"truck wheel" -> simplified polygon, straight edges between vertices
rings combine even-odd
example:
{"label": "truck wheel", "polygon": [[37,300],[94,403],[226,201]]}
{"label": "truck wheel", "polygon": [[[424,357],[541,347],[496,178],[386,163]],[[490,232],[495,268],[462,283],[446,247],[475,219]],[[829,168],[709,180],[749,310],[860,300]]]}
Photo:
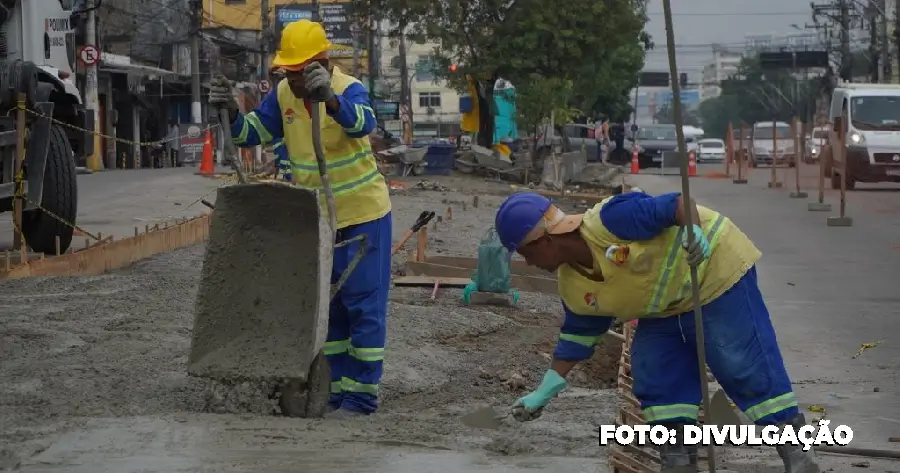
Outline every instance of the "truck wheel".
{"label": "truck wheel", "polygon": [[[77,212],[77,179],[73,151],[63,129],[57,125],[53,125],[50,132],[48,152],[44,176],[41,207],[47,211],[40,209],[28,211],[23,214],[23,231],[26,242],[34,251],[49,254],[56,254],[56,237],[59,236],[59,250],[62,254],[70,247],[74,230],[70,225],[75,223]],[[50,213],[60,218],[58,219],[48,213]]]}

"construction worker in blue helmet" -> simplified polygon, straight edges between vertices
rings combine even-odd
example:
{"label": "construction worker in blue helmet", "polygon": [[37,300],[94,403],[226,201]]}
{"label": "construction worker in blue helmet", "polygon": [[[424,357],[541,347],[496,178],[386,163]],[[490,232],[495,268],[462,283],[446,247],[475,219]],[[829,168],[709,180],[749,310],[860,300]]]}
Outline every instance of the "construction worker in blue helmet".
{"label": "construction worker in blue helmet", "polygon": [[[367,90],[360,81],[330,64],[328,52],[332,46],[321,23],[302,20],[285,25],[273,66],[285,70],[285,77],[257,108],[245,115],[239,114],[227,79],[218,76],[210,85],[210,104],[228,107],[232,118],[232,137],[238,146],[254,146],[282,139],[291,164],[292,183],[305,188],[322,189],[312,138],[310,108],[318,106],[322,117],[321,137],[334,196],[338,242],[365,235],[363,256],[331,303],[325,350],[332,376],[329,417],[345,417],[371,414],[377,410],[386,336],[386,320],[391,264],[391,204],[386,183],[376,164],[368,136],[377,125]],[[332,283],[344,272],[356,253],[360,242],[334,248]],[[298,279],[297,284],[309,283]]]}
{"label": "construction worker in blue helmet", "polygon": [[[565,317],[550,366],[538,388],[513,403],[512,415],[521,422],[537,418],[549,401],[567,387],[566,375],[580,362],[591,358],[595,347],[616,318],[625,321],[639,319],[631,351],[634,395],[640,402],[646,422],[674,429],[697,423],[702,396],[695,337],[690,268],[698,268],[708,366],[729,397],[755,424],[797,428],[805,424],[777,343],[769,314],[758,285],[755,265],[762,255],[748,237],[728,218],[711,209],[685,202],[677,192],[656,197],[640,192],[630,192],[605,199],[582,215],[567,215],[545,197],[530,192],[509,196],[496,213],[495,226],[500,240],[509,251],[518,253],[531,265],[556,273]],[[681,437],[673,444],[659,447],[663,473],[696,471],[698,447],[686,445]],[[813,451],[804,452],[801,446],[776,446],[787,473],[819,473]],[[685,228],[686,212],[692,212],[692,228]],[[694,239],[689,245],[687,232],[692,232]]]}

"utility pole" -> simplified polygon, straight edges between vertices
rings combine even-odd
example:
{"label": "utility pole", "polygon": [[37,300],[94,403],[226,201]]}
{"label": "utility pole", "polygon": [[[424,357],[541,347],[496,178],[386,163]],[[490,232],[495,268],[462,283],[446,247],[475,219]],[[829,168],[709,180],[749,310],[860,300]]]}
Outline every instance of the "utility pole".
{"label": "utility pole", "polygon": [[191,19],[191,73],[192,81],[191,86],[192,104],[191,108],[192,116],[192,122],[195,124],[205,124],[202,114],[201,101],[200,58],[202,15],[202,0],[189,0]]}
{"label": "utility pole", "polygon": [[375,94],[376,76],[378,72],[378,61],[380,53],[380,49],[377,44],[377,33],[379,23],[373,12],[369,18],[368,41],[368,85],[371,102],[374,106]]}
{"label": "utility pole", "polygon": [[882,64],[879,49],[884,49],[884,46],[879,47],[880,40],[882,39],[880,33],[880,24],[879,17],[874,0],[870,0],[870,4],[868,8],[868,18],[870,38],[869,51],[869,59],[871,79],[873,83],[877,83],[881,82],[881,70],[880,65]]}
{"label": "utility pole", "polygon": [[268,76],[268,72],[270,68],[270,58],[271,30],[269,12],[269,0],[261,0],[260,4],[261,24],[261,41],[262,49],[261,64],[260,79],[265,80]]}
{"label": "utility pole", "polygon": [[850,37],[849,33],[850,23],[850,16],[848,0],[839,0],[840,20],[841,65],[840,78],[849,82],[852,78],[852,58],[850,50]]}
{"label": "utility pole", "polygon": [[[93,116],[93,121],[95,129],[101,129],[99,122],[99,92],[97,64],[95,62],[86,66],[86,79],[85,96],[86,108],[90,110]],[[96,4],[95,0],[89,0],[85,29],[85,36],[87,44],[96,48],[99,52],[98,38],[96,26],[96,9],[99,5]],[[100,142],[99,135],[93,133],[92,138],[94,141],[93,151],[91,155],[87,157],[87,167],[92,170],[98,171],[103,169],[103,163],[101,157],[102,152]]]}

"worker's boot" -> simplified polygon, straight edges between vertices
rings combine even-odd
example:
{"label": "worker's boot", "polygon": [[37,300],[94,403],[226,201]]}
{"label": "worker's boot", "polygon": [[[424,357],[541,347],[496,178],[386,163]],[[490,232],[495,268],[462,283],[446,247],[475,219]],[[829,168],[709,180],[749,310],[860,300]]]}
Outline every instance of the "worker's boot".
{"label": "worker's boot", "polygon": [[[784,464],[785,469],[785,473],[820,473],[820,469],[816,461],[814,450],[803,451],[802,446],[798,445],[777,445],[776,449]],[[783,428],[789,424],[794,428],[795,432],[806,424],[803,414],[800,414],[790,421],[779,425]]]}
{"label": "worker's boot", "polygon": [[[659,446],[659,451],[661,462],[661,466],[660,473],[695,473],[698,471],[697,454],[697,447],[692,445],[684,445],[684,438],[678,438],[675,444],[665,444]],[[679,433],[684,431],[684,424],[663,424],[668,430],[674,430]]]}

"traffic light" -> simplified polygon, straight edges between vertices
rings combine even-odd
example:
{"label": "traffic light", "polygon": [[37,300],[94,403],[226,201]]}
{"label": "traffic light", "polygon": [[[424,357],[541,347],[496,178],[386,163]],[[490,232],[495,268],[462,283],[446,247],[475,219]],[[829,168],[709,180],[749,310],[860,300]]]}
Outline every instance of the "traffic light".
{"label": "traffic light", "polygon": [[688,77],[686,73],[680,73],[679,76],[679,80],[680,86],[685,89],[688,85]]}
{"label": "traffic light", "polygon": [[665,72],[641,72],[639,78],[639,86],[646,87],[669,87],[669,74]]}

